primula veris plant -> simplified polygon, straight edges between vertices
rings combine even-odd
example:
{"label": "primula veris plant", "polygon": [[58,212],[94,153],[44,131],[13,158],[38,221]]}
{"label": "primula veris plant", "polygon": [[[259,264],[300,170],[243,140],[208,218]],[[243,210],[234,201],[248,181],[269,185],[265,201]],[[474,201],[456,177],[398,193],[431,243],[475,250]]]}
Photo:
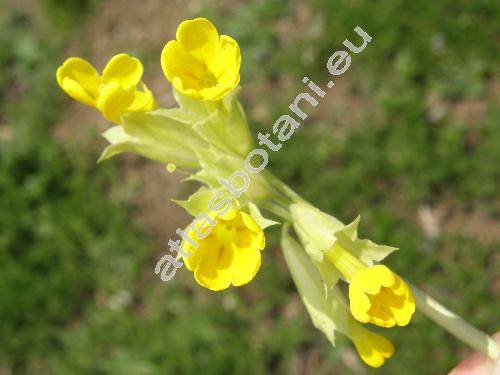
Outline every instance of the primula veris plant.
{"label": "primula veris plant", "polygon": [[[496,358],[500,352],[498,346],[488,337],[406,282],[402,276],[381,262],[397,248],[358,238],[359,217],[347,224],[311,205],[264,168],[267,163],[267,151],[255,148],[242,106],[238,99],[241,55],[238,44],[231,36],[220,35],[215,26],[205,18],[182,21],[177,30],[176,39],[167,42],[161,54],[161,66],[166,78],[172,85],[178,107],[165,109],[158,106],[152,94],[142,82],[143,67],[138,59],[123,53],[112,57],[100,75],[91,64],[80,58],[70,57],[57,71],[57,81],[62,89],[75,100],[98,109],[112,124],[102,135],[110,143],[101,154],[99,162],[125,152],[132,152],[165,165],[167,172],[177,171],[200,184],[200,188],[186,199],[174,201],[194,217],[185,228],[175,231],[182,239],[169,241],[170,251],[157,264],[155,271],[165,281],[170,280],[184,264],[199,285],[213,291],[242,286],[252,281],[261,266],[265,240],[264,229],[282,223],[281,248],[295,284],[314,325],[334,344],[337,331],[349,337],[362,360],[369,366],[379,367],[395,354],[395,348],[387,339],[369,329],[373,325],[385,328],[410,325],[416,307],[454,335],[492,358]],[[289,116],[283,116],[273,125],[273,132],[282,141],[289,139],[300,123]],[[270,142],[269,135],[258,133],[259,143],[276,152],[281,146]],[[306,77],[303,82],[320,97],[326,93]],[[254,157],[261,157],[263,167],[257,167],[251,162]],[[365,43],[372,38],[356,26]],[[356,53],[363,49],[344,42],[345,46]],[[327,66],[332,75],[338,71],[329,59]],[[304,113],[298,109],[295,113],[304,120]],[[347,285],[348,293],[343,293],[342,284]],[[315,98],[307,100],[313,105]]]}

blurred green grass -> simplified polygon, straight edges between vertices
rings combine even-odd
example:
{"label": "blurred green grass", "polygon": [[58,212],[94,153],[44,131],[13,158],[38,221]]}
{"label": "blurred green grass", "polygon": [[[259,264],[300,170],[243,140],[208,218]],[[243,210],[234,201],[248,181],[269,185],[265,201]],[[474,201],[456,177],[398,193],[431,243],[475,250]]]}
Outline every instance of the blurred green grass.
{"label": "blurred green grass", "polygon": [[[271,246],[266,250],[263,268],[249,286],[216,294],[200,289],[187,277],[164,286],[152,277],[151,258],[155,251],[144,232],[130,221],[134,207],[110,193],[120,177],[112,162],[95,166],[96,155],[78,146],[55,141],[49,133],[63,106],[54,80],[55,69],[62,59],[62,50],[98,3],[94,1],[44,1],[37,19],[27,12],[10,10],[0,15],[0,101],[1,123],[11,125],[12,135],[0,139],[0,275],[0,370],[15,373],[295,373],[356,373],[345,357],[353,352],[348,342],[340,337],[336,350],[313,328],[299,300],[277,247],[277,232],[271,232]],[[499,226],[500,138],[498,96],[498,54],[493,43],[499,38],[500,5],[492,1],[448,1],[417,3],[402,0],[382,3],[315,0],[304,2],[269,0],[234,5],[230,10],[209,5],[204,14],[215,19],[221,30],[239,40],[243,54],[244,99],[254,130],[267,129],[300,89],[303,74],[323,83],[328,79],[324,63],[358,24],[373,36],[373,42],[353,60],[350,71],[337,79],[347,82],[346,101],[354,97],[363,103],[359,115],[346,123],[347,110],[328,102],[328,112],[319,107],[302,128],[271,161],[271,169],[313,203],[347,222],[361,213],[361,236],[402,248],[387,261],[398,272],[425,289],[475,325],[489,332],[499,330],[500,307],[498,301],[498,235],[485,242],[465,227],[445,227],[438,238],[429,238],[418,223],[417,212],[422,206],[445,206],[466,216],[461,225],[468,225],[468,215],[479,213],[490,232]],[[447,372],[459,361],[462,345],[418,314],[412,326],[383,332],[396,343],[397,355],[381,369],[368,371],[389,374],[431,374]],[[475,119],[457,115],[455,109],[477,101],[483,109]],[[259,121],[257,107],[271,122]]]}

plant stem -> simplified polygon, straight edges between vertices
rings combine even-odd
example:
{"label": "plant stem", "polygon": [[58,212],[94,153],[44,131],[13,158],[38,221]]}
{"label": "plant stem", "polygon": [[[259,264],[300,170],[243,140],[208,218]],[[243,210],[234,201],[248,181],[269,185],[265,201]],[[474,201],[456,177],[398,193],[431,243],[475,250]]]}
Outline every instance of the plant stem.
{"label": "plant stem", "polygon": [[306,201],[296,193],[288,186],[270,172],[266,171],[265,175],[267,179],[274,188],[282,195],[287,199],[289,204],[294,203],[300,203],[298,202],[306,203]]}
{"label": "plant stem", "polygon": [[417,305],[417,308],[429,318],[453,335],[474,349],[482,353],[495,361],[500,361],[500,346],[485,333],[474,327],[439,303],[431,297],[414,286],[410,285]]}
{"label": "plant stem", "polygon": [[279,217],[285,221],[283,222],[292,222],[292,218],[290,213],[287,207],[287,205],[283,206],[284,205],[280,204],[279,200],[271,200],[268,202],[261,203],[261,207],[273,213]]}

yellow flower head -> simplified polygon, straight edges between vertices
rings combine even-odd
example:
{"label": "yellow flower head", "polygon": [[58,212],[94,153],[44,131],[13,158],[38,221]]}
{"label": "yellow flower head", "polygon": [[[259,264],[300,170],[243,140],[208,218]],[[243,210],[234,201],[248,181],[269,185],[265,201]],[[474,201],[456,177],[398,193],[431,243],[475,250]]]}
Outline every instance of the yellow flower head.
{"label": "yellow flower head", "polygon": [[350,281],[349,290],[350,310],[356,320],[366,323],[369,322],[382,327],[392,327],[395,325],[404,326],[408,324],[415,310],[415,302],[412,294],[408,286],[403,280],[384,265],[377,265],[359,270]]}
{"label": "yellow flower head", "polygon": [[349,327],[349,336],[353,342],[358,353],[362,360],[371,367],[379,367],[383,365],[387,359],[389,359],[395,353],[395,349],[392,343],[382,336],[372,332],[353,322],[350,322]]}
{"label": "yellow flower head", "polygon": [[241,59],[239,46],[233,38],[225,35],[219,35],[217,30],[211,22],[204,18],[183,21],[179,26],[176,33],[176,40],[172,40],[167,43],[162,51],[161,60],[162,69],[166,77],[177,91],[195,99],[215,101],[222,97],[237,86],[240,80],[239,72]]}
{"label": "yellow flower head", "polygon": [[143,72],[143,66],[138,59],[123,53],[114,56],[107,64],[101,76],[90,63],[83,59],[76,57],[69,58],[58,68],[56,76],[59,86],[72,98],[86,105],[97,108],[107,120],[116,123],[120,123],[120,117],[124,112],[145,111],[152,110],[155,105],[153,95],[143,84],[140,90],[137,86],[141,80]]}
{"label": "yellow flower head", "polygon": [[[232,284],[236,286],[242,286],[252,280],[260,267],[261,261],[261,251],[265,246],[265,238],[262,228],[256,223],[252,217],[244,212],[232,209],[225,214],[214,219],[215,223],[208,235],[202,239],[197,241],[200,246],[194,247],[188,242],[183,242],[183,248],[190,256],[184,258],[184,262],[189,270],[194,272],[194,277],[199,284],[211,290],[216,291],[226,289]],[[193,228],[187,233],[191,238],[196,239],[200,228]]]}

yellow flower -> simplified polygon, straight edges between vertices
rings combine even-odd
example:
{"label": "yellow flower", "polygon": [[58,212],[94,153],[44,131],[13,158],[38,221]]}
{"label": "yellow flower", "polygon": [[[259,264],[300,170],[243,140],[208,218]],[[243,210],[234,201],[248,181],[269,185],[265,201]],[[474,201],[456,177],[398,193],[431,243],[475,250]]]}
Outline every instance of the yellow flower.
{"label": "yellow flower", "polygon": [[172,40],[167,43],[162,51],[161,60],[162,69],[166,77],[177,91],[195,99],[215,101],[222,97],[237,86],[240,80],[239,72],[241,59],[239,47],[234,39],[225,35],[219,35],[217,30],[211,22],[204,18],[183,21],[179,26],[176,33],[176,40]]}
{"label": "yellow flower", "polygon": [[348,336],[353,342],[362,360],[371,367],[379,367],[394,354],[394,346],[385,338],[366,329],[350,315],[342,291],[336,286],[329,288],[325,288],[325,282],[303,248],[289,235],[287,226],[283,226],[281,245],[285,259],[297,288],[315,327],[322,331],[330,342],[335,346],[335,336],[338,331]]}
{"label": "yellow flower", "polygon": [[340,271],[349,282],[349,300],[351,313],[356,320],[365,323],[369,323],[388,328],[395,325],[404,326],[409,323],[415,310],[415,301],[407,284],[397,275],[384,265],[366,266],[355,257],[338,244],[335,244],[331,250],[325,254],[327,259]]}
{"label": "yellow flower", "polygon": [[76,57],[69,58],[58,68],[56,76],[59,86],[72,98],[86,105],[97,108],[107,120],[119,124],[122,113],[151,110],[155,105],[152,93],[142,84],[141,90],[137,88],[141,80],[143,72],[143,66],[138,59],[123,53],[114,56],[107,64],[101,76],[90,63],[83,59]]}
{"label": "yellow flower", "polygon": [[349,323],[348,335],[352,340],[359,355],[365,363],[372,367],[381,367],[385,362],[385,360],[390,358],[394,354],[395,349],[392,343],[382,336],[368,330],[351,320]]}
{"label": "yellow flower", "polygon": [[186,253],[191,255],[183,259],[188,269],[194,272],[194,277],[199,284],[211,290],[216,291],[228,288],[231,284],[235,286],[242,286],[252,280],[260,267],[261,261],[261,251],[265,246],[265,237],[262,229],[251,216],[244,212],[232,209],[221,217],[214,218],[216,223],[208,235],[201,240],[197,240],[197,233],[201,227],[190,228],[187,235],[198,243],[198,247],[194,247],[188,241],[184,241],[182,246]]}
{"label": "yellow flower", "polygon": [[358,321],[365,322],[370,322],[379,326],[386,327],[392,327],[395,325],[404,326],[408,324],[415,309],[415,302],[408,286],[403,280],[384,265],[374,265],[376,266],[366,268],[357,273],[351,280],[349,287],[349,292],[350,308],[353,315]]}

